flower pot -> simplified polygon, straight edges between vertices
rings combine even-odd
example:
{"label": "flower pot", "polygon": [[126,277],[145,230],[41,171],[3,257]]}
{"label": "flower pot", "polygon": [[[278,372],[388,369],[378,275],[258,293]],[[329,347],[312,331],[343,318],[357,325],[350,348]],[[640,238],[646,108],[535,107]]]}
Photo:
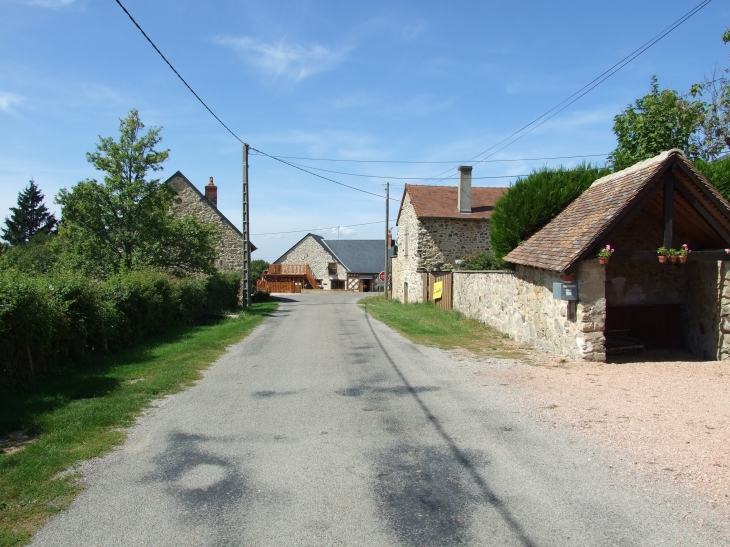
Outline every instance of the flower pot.
{"label": "flower pot", "polygon": [[667,261],[668,257],[664,255],[659,255],[658,258],[660,263],[667,263]]}
{"label": "flower pot", "polygon": [[599,263],[602,265],[607,265],[609,262],[609,257],[599,257]]}
{"label": "flower pot", "polygon": [[687,262],[687,255],[681,255],[678,257],[679,263],[683,264]]}
{"label": "flower pot", "polygon": [[574,275],[572,274],[563,274],[561,277],[561,279],[565,282],[572,282],[574,279]]}
{"label": "flower pot", "polygon": [[674,264],[676,264],[679,256],[673,255],[669,257],[670,262]]}

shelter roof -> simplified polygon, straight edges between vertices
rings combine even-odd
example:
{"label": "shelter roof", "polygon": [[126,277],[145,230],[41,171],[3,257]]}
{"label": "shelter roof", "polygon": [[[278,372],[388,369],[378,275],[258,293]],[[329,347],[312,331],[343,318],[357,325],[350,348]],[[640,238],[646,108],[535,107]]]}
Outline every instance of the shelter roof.
{"label": "shelter roof", "polygon": [[569,269],[579,260],[586,257],[613,230],[618,228],[623,217],[635,209],[644,207],[660,188],[664,175],[671,170],[682,172],[683,177],[697,190],[695,202],[701,201],[706,214],[710,214],[720,222],[730,225],[730,205],[678,149],[673,149],[597,180],[580,196],[548,224],[505,257],[508,262],[561,272]]}
{"label": "shelter roof", "polygon": [[[458,188],[453,186],[414,185],[406,184],[401,204],[401,211],[407,193],[418,218],[449,218],[473,220],[489,219],[497,201],[509,188],[503,187],[472,187],[471,194],[472,213],[461,213],[458,208]],[[400,220],[400,211],[397,219]]]}

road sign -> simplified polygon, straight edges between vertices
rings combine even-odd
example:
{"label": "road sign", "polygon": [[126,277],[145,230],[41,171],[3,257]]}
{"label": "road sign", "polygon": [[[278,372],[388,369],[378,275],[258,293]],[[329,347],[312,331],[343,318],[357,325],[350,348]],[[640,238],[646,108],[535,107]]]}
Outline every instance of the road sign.
{"label": "road sign", "polygon": [[385,272],[383,271],[381,271],[378,277],[381,282],[385,280]]}

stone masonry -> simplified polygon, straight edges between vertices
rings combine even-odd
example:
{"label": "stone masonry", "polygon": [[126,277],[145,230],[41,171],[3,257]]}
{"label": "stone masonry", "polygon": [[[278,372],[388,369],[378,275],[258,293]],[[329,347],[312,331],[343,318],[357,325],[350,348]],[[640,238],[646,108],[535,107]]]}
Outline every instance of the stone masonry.
{"label": "stone masonry", "polygon": [[[308,235],[284,255],[277,263],[284,264],[308,264],[316,279],[321,279],[325,290],[331,289],[331,279],[342,280],[347,280],[347,269],[341,264],[318,242],[310,235]],[[337,262],[337,275],[330,275],[328,272],[328,263]]]}
{"label": "stone masonry", "polygon": [[219,254],[216,264],[217,269],[221,271],[234,271],[241,272],[243,264],[242,234],[231,222],[181,174],[177,173],[166,182],[175,193],[173,201],[173,210],[176,215],[182,217],[193,215],[205,223],[217,225],[221,231],[221,238],[217,246]]}
{"label": "stone masonry", "polygon": [[439,267],[445,263],[453,264],[458,259],[478,251],[491,252],[491,228],[489,219],[424,218],[419,219],[411,202],[409,194],[406,193],[400,214],[398,225],[398,256],[393,259],[393,297],[402,302],[405,301],[404,287],[408,288],[407,302],[421,302],[423,297],[422,272]]}
{"label": "stone masonry", "polygon": [[516,271],[455,271],[453,277],[453,307],[468,316],[476,318],[519,341],[527,343],[554,354],[576,359],[595,361],[605,361],[605,341],[603,333],[605,324],[606,304],[604,295],[605,269],[596,259],[583,261],[578,267],[575,278],[578,283],[579,302],[572,302],[553,299],[553,282],[561,281],[559,272],[518,265]]}

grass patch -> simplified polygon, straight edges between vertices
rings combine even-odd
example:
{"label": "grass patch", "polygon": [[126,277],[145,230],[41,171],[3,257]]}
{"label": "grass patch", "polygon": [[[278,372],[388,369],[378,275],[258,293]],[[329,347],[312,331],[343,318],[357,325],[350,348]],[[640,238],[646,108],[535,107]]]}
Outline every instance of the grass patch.
{"label": "grass patch", "polygon": [[443,311],[431,303],[402,304],[396,300],[384,300],[382,296],[371,296],[358,301],[368,313],[418,344],[446,349],[463,349],[481,355],[519,359],[525,357],[519,345],[498,331],[475,319],[468,318],[458,311],[452,310]]}
{"label": "grass patch", "polygon": [[[181,327],[137,345],[76,368],[67,368],[23,390],[17,389],[0,394],[0,440],[5,440],[4,453],[0,454],[0,547],[9,547],[27,544],[37,529],[53,515],[66,508],[80,489],[76,474],[64,472],[84,460],[102,455],[124,441],[126,435],[120,428],[129,427],[152,400],[183,390],[201,377],[201,372],[225,352],[226,346],[238,342],[279,305],[275,301],[256,304],[238,316],[195,327]],[[12,453],[13,439],[33,440]]]}

